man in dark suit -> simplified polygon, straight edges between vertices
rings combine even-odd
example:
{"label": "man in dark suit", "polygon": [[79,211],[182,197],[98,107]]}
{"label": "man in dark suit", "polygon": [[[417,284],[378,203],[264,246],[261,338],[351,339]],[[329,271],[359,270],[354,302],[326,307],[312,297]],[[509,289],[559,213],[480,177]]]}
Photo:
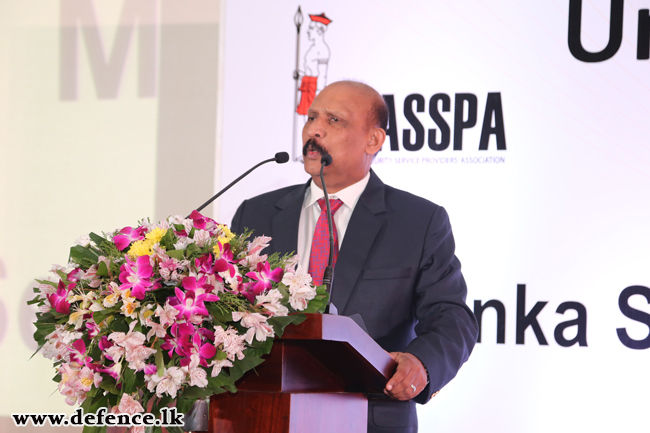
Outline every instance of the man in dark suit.
{"label": "man in dark suit", "polygon": [[414,402],[425,403],[456,375],[457,371],[468,358],[476,341],[478,330],[474,315],[465,303],[467,289],[460,270],[460,263],[454,254],[455,245],[448,217],[444,208],[421,198],[385,185],[370,168],[374,156],[381,148],[386,137],[387,111],[383,98],[372,88],[362,83],[343,81],[331,84],[318,95],[311,105],[303,132],[304,170],[313,177],[307,184],[288,187],[244,201],[235,214],[231,228],[238,233],[246,227],[254,230],[255,234],[271,236],[270,252],[286,253],[296,251],[303,256],[303,263],[307,263],[318,213],[316,199],[322,196],[320,173],[322,153],[330,153],[334,162],[323,171],[328,193],[342,200],[341,210],[335,214],[340,246],[332,288],[332,301],[342,315],[361,314],[370,335],[398,362],[397,371],[387,384],[385,393],[395,401],[370,401],[367,425],[370,432],[417,432],[417,419]]}

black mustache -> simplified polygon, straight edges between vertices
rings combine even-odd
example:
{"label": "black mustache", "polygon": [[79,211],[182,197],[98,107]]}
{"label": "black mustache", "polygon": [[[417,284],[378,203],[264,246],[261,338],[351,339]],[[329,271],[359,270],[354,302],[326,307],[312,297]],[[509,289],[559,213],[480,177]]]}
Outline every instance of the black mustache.
{"label": "black mustache", "polygon": [[320,145],[313,139],[309,139],[305,144],[302,151],[304,157],[305,156],[306,156],[308,151],[311,150],[319,152],[322,156],[328,153],[327,150]]}

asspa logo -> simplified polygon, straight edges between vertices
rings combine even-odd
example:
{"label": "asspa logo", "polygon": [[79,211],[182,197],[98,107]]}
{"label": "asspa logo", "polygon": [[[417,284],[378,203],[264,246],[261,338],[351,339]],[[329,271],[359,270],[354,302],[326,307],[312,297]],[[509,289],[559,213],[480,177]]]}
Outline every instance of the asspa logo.
{"label": "asspa logo", "polygon": [[[506,139],[501,92],[490,92],[482,101],[474,93],[457,93],[452,96],[446,93],[437,93],[428,98],[420,93],[413,93],[406,96],[401,104],[396,103],[395,94],[383,94],[389,110],[389,121],[387,135],[389,146],[384,145],[384,150],[397,151],[403,150],[411,152],[440,152],[449,150],[458,151],[469,149],[482,151],[493,150],[506,151]],[[463,136],[464,131],[477,126],[480,111],[484,114],[480,125],[481,131],[478,142],[464,143]],[[403,115],[408,125],[398,125],[396,111],[403,108]],[[453,116],[443,113],[451,113],[453,99]],[[418,114],[428,112],[428,116]],[[425,129],[425,125],[435,127]]]}
{"label": "asspa logo", "polygon": [[[568,38],[568,46],[571,53],[577,60],[589,63],[603,62],[613,57],[618,51],[621,45],[623,37],[624,11],[624,0],[611,0],[611,4],[609,19],[609,37],[607,45],[600,51],[596,52],[590,52],[584,49],[581,40],[582,14],[582,0],[569,0],[569,7]],[[637,35],[637,53],[636,58],[639,60],[646,60],[650,58],[650,9],[642,9],[638,12]],[[603,26],[603,31],[608,30]]]}

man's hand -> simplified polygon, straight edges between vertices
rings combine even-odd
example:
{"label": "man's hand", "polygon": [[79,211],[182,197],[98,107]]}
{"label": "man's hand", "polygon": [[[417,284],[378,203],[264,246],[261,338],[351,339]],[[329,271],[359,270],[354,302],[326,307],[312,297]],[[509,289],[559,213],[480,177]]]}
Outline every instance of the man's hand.
{"label": "man's hand", "polygon": [[404,401],[413,399],[427,386],[427,373],[421,361],[415,356],[409,353],[401,352],[391,352],[390,354],[397,363],[397,368],[395,373],[391,379],[387,383],[384,393],[395,399]]}

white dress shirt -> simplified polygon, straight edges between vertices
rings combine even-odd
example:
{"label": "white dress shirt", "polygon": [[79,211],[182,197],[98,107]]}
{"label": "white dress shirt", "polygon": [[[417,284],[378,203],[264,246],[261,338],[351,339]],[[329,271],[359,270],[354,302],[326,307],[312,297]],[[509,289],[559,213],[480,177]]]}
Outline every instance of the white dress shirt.
{"label": "white dress shirt", "polygon": [[[317,222],[322,210],[316,201],[324,197],[323,190],[312,181],[306,192],[300,217],[298,232],[298,252],[300,265],[307,271],[309,266],[309,261],[312,241]],[[333,222],[336,227],[338,234],[338,244],[340,248],[342,244],[351,216],[362,192],[366,189],[370,176],[369,172],[362,180],[341,190],[334,194],[329,194],[330,199],[339,199],[344,203],[341,207],[333,216]]]}

